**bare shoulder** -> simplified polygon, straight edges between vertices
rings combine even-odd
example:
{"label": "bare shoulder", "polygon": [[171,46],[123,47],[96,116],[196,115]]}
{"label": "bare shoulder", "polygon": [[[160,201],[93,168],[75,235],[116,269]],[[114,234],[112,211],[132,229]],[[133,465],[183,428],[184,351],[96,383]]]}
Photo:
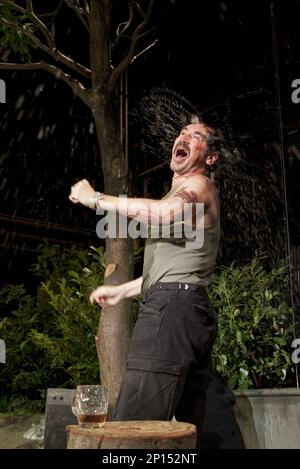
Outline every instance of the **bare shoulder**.
{"label": "bare shoulder", "polygon": [[203,175],[195,175],[182,182],[178,187],[174,195],[184,198],[187,202],[207,202],[216,196],[216,191],[214,183],[207,177]]}
{"label": "bare shoulder", "polygon": [[215,188],[214,182],[210,179],[207,176],[198,174],[189,178],[189,182],[192,187],[198,187],[200,191],[201,190],[214,190]]}

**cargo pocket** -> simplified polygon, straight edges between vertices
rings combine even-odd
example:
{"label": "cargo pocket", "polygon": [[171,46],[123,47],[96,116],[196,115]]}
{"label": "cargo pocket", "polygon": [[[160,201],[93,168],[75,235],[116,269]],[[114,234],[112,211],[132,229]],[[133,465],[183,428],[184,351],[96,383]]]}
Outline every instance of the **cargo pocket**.
{"label": "cargo pocket", "polygon": [[121,420],[171,420],[174,409],[174,399],[180,371],[180,364],[176,362],[159,358],[154,358],[146,356],[135,356],[131,355],[128,359],[127,369],[122,384],[115,412],[114,418]]}
{"label": "cargo pocket", "polygon": [[134,328],[132,337],[130,350],[130,354],[135,355],[150,355],[155,352],[155,348],[161,325],[164,313],[162,305],[160,308],[153,308],[147,304],[141,303],[137,321]]}

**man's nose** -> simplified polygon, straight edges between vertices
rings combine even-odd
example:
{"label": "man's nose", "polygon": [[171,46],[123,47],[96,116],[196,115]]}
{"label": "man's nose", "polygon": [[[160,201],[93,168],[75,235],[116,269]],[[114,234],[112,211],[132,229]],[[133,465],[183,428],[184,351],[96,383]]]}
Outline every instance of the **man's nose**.
{"label": "man's nose", "polygon": [[189,134],[185,134],[182,136],[182,140],[184,143],[188,143],[190,140],[190,136]]}

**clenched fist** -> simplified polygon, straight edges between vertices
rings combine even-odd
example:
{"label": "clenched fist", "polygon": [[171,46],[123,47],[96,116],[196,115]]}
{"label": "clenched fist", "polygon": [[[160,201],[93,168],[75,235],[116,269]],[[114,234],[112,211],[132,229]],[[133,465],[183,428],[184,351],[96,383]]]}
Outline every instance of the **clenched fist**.
{"label": "clenched fist", "polygon": [[73,203],[80,203],[85,206],[87,207],[91,207],[91,201],[95,195],[95,191],[94,189],[86,179],[83,179],[72,186],[69,198]]}

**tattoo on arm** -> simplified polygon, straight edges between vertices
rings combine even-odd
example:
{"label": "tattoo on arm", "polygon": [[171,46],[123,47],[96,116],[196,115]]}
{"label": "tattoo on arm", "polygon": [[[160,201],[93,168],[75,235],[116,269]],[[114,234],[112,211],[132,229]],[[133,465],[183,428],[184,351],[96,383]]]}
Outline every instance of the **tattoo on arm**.
{"label": "tattoo on arm", "polygon": [[196,192],[192,190],[189,190],[185,187],[183,187],[174,194],[175,197],[179,197],[188,203],[192,203],[197,202],[198,198]]}

